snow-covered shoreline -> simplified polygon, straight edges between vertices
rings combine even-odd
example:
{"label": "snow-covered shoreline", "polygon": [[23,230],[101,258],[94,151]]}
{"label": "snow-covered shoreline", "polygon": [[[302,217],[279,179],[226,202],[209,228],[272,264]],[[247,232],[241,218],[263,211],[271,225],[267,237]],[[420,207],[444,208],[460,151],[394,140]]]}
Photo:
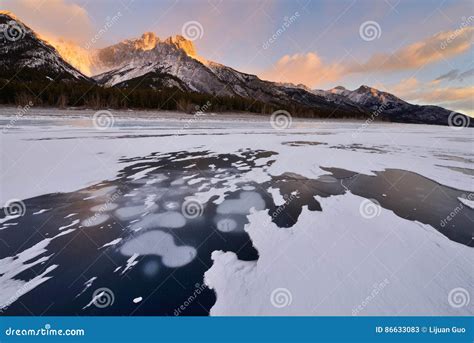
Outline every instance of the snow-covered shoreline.
{"label": "snow-covered shoreline", "polygon": [[[294,120],[289,128],[275,129],[267,117],[214,116],[158,113],[151,119],[143,111],[136,115],[113,115],[108,126],[99,128],[92,118],[93,110],[65,116],[58,110],[31,109],[31,113],[20,116],[0,110],[0,141],[2,178],[0,185],[0,203],[13,199],[26,199],[52,193],[75,191],[108,180],[115,180],[120,171],[148,158],[167,155],[175,162],[185,160],[194,153],[210,158],[218,156],[240,156],[232,165],[233,171],[219,188],[198,192],[192,196],[205,202],[215,195],[214,204],[221,204],[228,193],[240,191],[238,181],[249,180],[261,184],[285,173],[312,179],[328,174],[327,168],[338,168],[367,175],[387,169],[396,169],[416,173],[443,185],[463,191],[462,199],[472,199],[469,193],[474,191],[473,168],[473,129],[455,130],[449,127],[420,125],[342,121],[317,121]],[[390,210],[381,207],[378,217],[367,219],[360,215],[361,198],[349,192],[317,199],[323,211],[310,211],[305,206],[295,225],[290,228],[277,227],[272,221],[267,209],[253,212],[245,229],[259,253],[258,262],[240,261],[233,252],[215,251],[212,255],[214,263],[204,276],[206,284],[217,292],[217,302],[210,312],[214,315],[472,315],[472,307],[457,308],[449,302],[450,291],[461,288],[470,291],[474,290],[474,277],[471,271],[474,260],[474,249],[452,241],[429,225],[403,219]],[[188,180],[188,187],[206,177],[211,183],[220,178],[217,165],[201,174],[196,170],[195,180]],[[153,166],[141,169],[140,165],[130,182],[136,182],[153,170]],[[284,206],[286,200],[276,188],[269,191],[278,206]],[[262,151],[264,156],[244,155],[247,151]],[[21,284],[8,284],[12,291]],[[176,152],[184,152],[180,158],[174,158]],[[415,183],[412,196],[418,196]]]}
{"label": "snow-covered shoreline", "polygon": [[[258,121],[236,120],[230,115],[216,121],[219,116],[200,116],[184,115],[180,119],[150,120],[137,117],[114,117],[113,126],[104,130],[96,130],[89,116],[92,112],[76,117],[61,116],[61,110],[49,110],[44,114],[36,109],[24,116],[0,115],[0,130],[3,174],[0,188],[1,202],[14,198],[27,198],[47,193],[76,190],[103,180],[114,178],[124,164],[118,163],[120,159],[147,155],[152,152],[197,151],[204,147],[215,153],[235,152],[242,148],[269,150],[274,150],[279,153],[277,161],[268,171],[274,176],[285,172],[293,172],[308,177],[316,177],[326,173],[320,167],[336,167],[370,175],[374,171],[392,168],[415,172],[447,186],[466,191],[474,191],[472,176],[449,168],[472,168],[472,141],[474,129],[454,130],[450,127],[384,123],[373,123],[364,127],[364,122],[342,121],[293,121],[290,128],[282,130],[273,129],[268,118],[257,116]],[[294,147],[281,144],[290,141],[315,141],[322,144]]]}
{"label": "snow-covered shoreline", "polygon": [[219,251],[213,252],[214,265],[205,274],[205,283],[217,292],[217,300],[211,311],[213,316],[246,315],[285,315],[324,316],[331,315],[356,316],[385,315],[389,316],[418,315],[430,316],[447,315],[472,315],[474,310],[470,306],[454,307],[450,298],[450,291],[459,288],[470,291],[474,290],[474,276],[472,272],[474,253],[472,248],[448,240],[431,226],[403,219],[383,208],[379,216],[364,218],[360,215],[359,206],[363,198],[350,194],[326,198],[318,198],[323,210],[319,212],[311,212],[305,209],[294,227],[283,229],[270,222],[271,218],[266,211],[255,212],[249,216],[250,222],[245,228],[259,254],[258,262],[239,261],[235,253]]}

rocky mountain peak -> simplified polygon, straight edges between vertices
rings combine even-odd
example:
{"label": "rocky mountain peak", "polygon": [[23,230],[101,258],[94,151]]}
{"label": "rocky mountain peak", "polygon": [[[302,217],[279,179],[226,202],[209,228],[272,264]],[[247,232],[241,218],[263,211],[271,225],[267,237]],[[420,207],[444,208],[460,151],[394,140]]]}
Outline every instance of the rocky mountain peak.
{"label": "rocky mountain peak", "polygon": [[33,34],[36,38],[36,35],[19,19],[12,13],[8,11],[3,11],[3,9],[0,13],[0,40],[14,42],[24,37],[26,33]]}
{"label": "rocky mountain peak", "polygon": [[371,93],[372,95],[376,95],[379,91],[376,89],[366,85],[362,85],[357,89],[354,91],[357,93]]}
{"label": "rocky mountain peak", "polygon": [[333,88],[328,91],[329,93],[336,94],[344,94],[348,92],[348,91],[345,87],[341,86],[337,86]]}
{"label": "rocky mountain peak", "polygon": [[11,20],[20,21],[12,12],[4,10],[0,10],[0,18],[6,19],[7,20]]}
{"label": "rocky mountain peak", "polygon": [[14,15],[6,11],[0,11],[0,54],[2,57],[0,61],[1,78],[5,78],[9,79],[14,75],[16,79],[25,80],[29,81],[33,79],[77,80],[88,81],[88,78],[67,62],[61,57],[56,49],[47,42],[38,36],[38,34],[32,30]]}
{"label": "rocky mountain peak", "polygon": [[173,36],[166,38],[165,43],[172,45],[184,51],[188,55],[193,57],[197,55],[196,52],[194,45],[192,42],[181,35],[175,35],[177,36]]}
{"label": "rocky mountain peak", "polygon": [[156,36],[155,33],[151,32],[145,32],[141,37],[135,40],[134,41],[135,48],[145,51],[154,49],[156,46],[160,41],[159,37]]}

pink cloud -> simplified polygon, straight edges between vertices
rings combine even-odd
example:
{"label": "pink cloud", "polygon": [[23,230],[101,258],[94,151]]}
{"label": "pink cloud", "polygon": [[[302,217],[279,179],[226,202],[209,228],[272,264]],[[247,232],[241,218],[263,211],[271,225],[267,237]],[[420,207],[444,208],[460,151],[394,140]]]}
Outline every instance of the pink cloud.
{"label": "pink cloud", "polygon": [[41,36],[54,38],[65,37],[69,40],[72,40],[81,43],[89,39],[92,35],[94,31],[90,18],[85,8],[73,3],[68,3],[63,0],[4,0],[3,7],[7,10],[11,11],[30,27],[41,34]]}
{"label": "pink cloud", "polygon": [[280,82],[289,82],[297,84],[301,83],[309,87],[313,87],[317,84],[322,84],[340,79],[343,67],[337,64],[325,64],[316,53],[310,52],[309,53],[303,54],[286,55],[279,59],[273,67],[262,72],[260,75],[263,79]]}

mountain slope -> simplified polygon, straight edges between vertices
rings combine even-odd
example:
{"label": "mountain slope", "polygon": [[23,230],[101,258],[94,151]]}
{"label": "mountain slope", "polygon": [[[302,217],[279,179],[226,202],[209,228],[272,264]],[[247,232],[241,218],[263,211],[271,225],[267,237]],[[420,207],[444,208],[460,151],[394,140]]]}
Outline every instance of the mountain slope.
{"label": "mountain slope", "polygon": [[[398,122],[448,125],[451,111],[437,106],[423,106],[410,104],[391,94],[366,86],[362,86],[352,92],[342,87],[337,87],[328,91],[318,90],[312,91],[304,86],[273,82],[262,80],[255,75],[240,72],[224,65],[198,57],[192,43],[181,36],[170,37],[162,41],[152,33],[146,33],[140,38],[125,41],[98,51],[96,63],[109,71],[94,77],[97,82],[106,86],[127,87],[147,87],[157,90],[165,88],[177,88],[185,92],[194,92],[216,96],[245,98],[278,107],[293,108],[297,107],[296,114],[301,116],[338,117],[351,117],[380,119]],[[460,114],[466,122],[469,118]],[[311,112],[305,114],[305,109]]]}
{"label": "mountain slope", "polygon": [[38,37],[36,33],[11,14],[6,12],[0,12],[0,54],[1,58],[0,63],[0,78],[9,79],[14,77],[18,80],[24,81],[41,80],[62,80],[91,81],[91,80],[61,58],[56,49]]}
{"label": "mountain slope", "polygon": [[240,97],[276,106],[307,108],[317,112],[320,116],[356,116],[365,117],[370,114],[362,107],[354,103],[335,104],[331,101],[310,92],[300,87],[261,80],[255,75],[243,73],[221,64],[206,60],[197,56],[193,44],[181,36],[170,37],[162,41],[152,33],[146,33],[140,38],[125,41],[100,50],[97,54],[97,64],[104,68],[112,69],[93,78],[98,82],[106,86],[128,87],[132,84],[136,87],[149,87],[153,89],[160,89],[164,87],[176,87],[183,91],[194,92],[223,97]]}
{"label": "mountain slope", "polygon": [[[277,109],[288,109],[292,115],[305,117],[382,119],[397,122],[449,125],[453,112],[437,106],[425,106],[410,104],[390,94],[364,85],[353,91],[338,87],[328,90],[311,90],[304,86],[266,81],[254,75],[241,72],[227,66],[199,57],[192,42],[179,35],[162,40],[150,31],[135,39],[127,40],[93,52],[84,60],[78,56],[72,59],[75,49],[58,50],[68,52],[68,57],[62,58],[59,52],[11,14],[0,11],[0,84],[12,83],[4,90],[0,100],[6,104],[16,100],[21,92],[28,95],[32,86],[36,87],[36,93],[43,94],[40,103],[76,106],[89,105],[97,107],[110,106],[130,107],[139,106],[172,109],[193,108],[200,103],[215,102],[214,110],[239,110],[269,113]],[[90,70],[106,70],[90,79],[70,64],[75,63],[85,63]],[[469,125],[470,120],[467,116],[455,113],[458,118]],[[126,97],[120,88],[127,89]],[[42,92],[51,85],[48,93]]]}
{"label": "mountain slope", "polygon": [[333,88],[328,91],[318,90],[312,92],[337,102],[349,101],[363,107],[370,112],[373,119],[378,118],[386,119],[394,122],[415,123],[446,125],[452,125],[450,117],[456,115],[458,119],[470,126],[474,126],[474,121],[470,124],[470,118],[462,114],[451,111],[438,106],[424,105],[417,105],[411,104],[391,94],[376,89],[362,84],[358,89],[352,91],[340,86]]}

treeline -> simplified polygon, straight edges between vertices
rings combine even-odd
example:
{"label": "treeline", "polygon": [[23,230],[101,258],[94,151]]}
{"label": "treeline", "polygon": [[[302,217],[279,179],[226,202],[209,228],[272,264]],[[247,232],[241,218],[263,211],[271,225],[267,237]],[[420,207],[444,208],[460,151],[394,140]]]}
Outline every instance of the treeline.
{"label": "treeline", "polygon": [[0,79],[0,104],[23,106],[31,102],[36,106],[51,106],[60,108],[73,107],[99,109],[107,108],[122,109],[147,109],[177,111],[192,113],[197,111],[204,107],[206,112],[251,112],[259,114],[270,114],[277,110],[286,110],[296,117],[317,118],[346,118],[363,117],[357,113],[346,113],[331,109],[315,109],[283,104],[271,104],[240,97],[223,97],[191,92],[184,92],[177,88],[166,88],[160,89],[125,87],[126,88],[104,87],[86,81],[82,82],[64,80],[52,82],[38,79],[29,81],[23,81]]}
{"label": "treeline", "polygon": [[96,109],[107,108],[126,109],[130,108],[137,109],[149,109],[192,112],[207,104],[206,108],[210,111],[222,112],[229,111],[246,111],[258,113],[270,113],[279,108],[258,101],[237,97],[219,97],[198,93],[184,92],[177,88],[166,88],[161,90],[106,87],[95,85],[85,82],[71,82],[66,80],[58,82],[32,81],[14,81],[0,80],[0,104],[27,105],[30,101],[37,106],[56,106],[60,108],[71,107],[84,107]]}

